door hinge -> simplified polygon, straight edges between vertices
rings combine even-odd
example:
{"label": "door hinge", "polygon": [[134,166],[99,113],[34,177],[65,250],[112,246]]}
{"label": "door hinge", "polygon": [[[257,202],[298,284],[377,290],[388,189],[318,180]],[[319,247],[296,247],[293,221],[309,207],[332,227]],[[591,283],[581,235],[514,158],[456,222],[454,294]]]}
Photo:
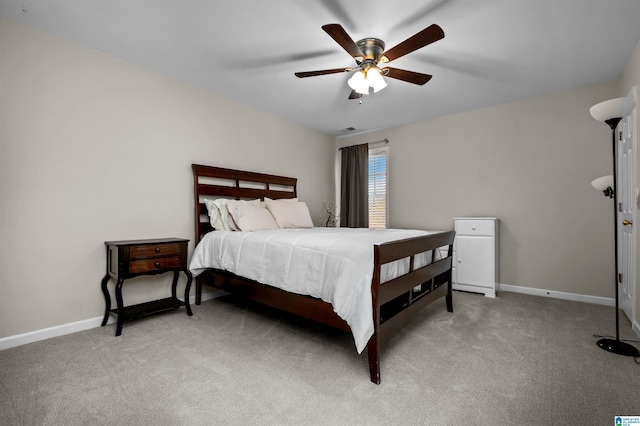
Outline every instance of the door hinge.
{"label": "door hinge", "polygon": [[623,139],[623,132],[621,131],[619,131],[619,141],[622,141]]}
{"label": "door hinge", "polygon": [[618,275],[618,282],[621,283],[623,282],[623,275],[624,274],[620,273]]}
{"label": "door hinge", "polygon": [[624,203],[620,202],[618,204],[618,211],[621,212],[623,211],[623,204]]}

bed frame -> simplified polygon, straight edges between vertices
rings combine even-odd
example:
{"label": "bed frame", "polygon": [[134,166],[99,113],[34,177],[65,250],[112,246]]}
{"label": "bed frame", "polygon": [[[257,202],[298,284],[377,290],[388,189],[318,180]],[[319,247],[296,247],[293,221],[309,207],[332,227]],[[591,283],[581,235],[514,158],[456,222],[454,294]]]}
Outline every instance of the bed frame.
{"label": "bed frame", "polygon": [[[454,231],[446,231],[425,236],[377,244],[372,247],[374,254],[374,272],[371,286],[375,332],[368,342],[367,348],[371,381],[380,384],[380,346],[408,321],[412,313],[440,298],[445,297],[447,310],[453,313],[451,274]],[[195,241],[199,242],[203,235],[212,230],[204,203],[204,198],[254,199],[267,197],[274,199],[297,197],[297,178],[292,178],[202,165],[192,164],[195,195]],[[263,304],[348,332],[351,328],[333,310],[331,304],[310,296],[299,295],[253,281],[225,271],[209,269],[196,278],[196,305],[200,305],[203,285],[215,287]],[[406,257],[410,258],[410,272],[380,285],[382,265]],[[414,255],[427,251],[435,252],[448,246],[448,250],[441,251],[443,258],[419,269],[414,269]],[[421,286],[420,292],[415,290],[416,286]]]}

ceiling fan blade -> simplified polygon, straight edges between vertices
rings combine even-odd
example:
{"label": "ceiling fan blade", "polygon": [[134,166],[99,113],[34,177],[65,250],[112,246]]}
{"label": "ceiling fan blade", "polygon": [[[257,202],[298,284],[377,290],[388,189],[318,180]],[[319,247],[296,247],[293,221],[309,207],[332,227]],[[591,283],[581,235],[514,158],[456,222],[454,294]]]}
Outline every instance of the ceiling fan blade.
{"label": "ceiling fan blade", "polygon": [[321,27],[328,34],[348,53],[353,57],[362,57],[363,55],[362,51],[359,49],[357,45],[340,24],[328,24]]}
{"label": "ceiling fan blade", "polygon": [[296,72],[295,74],[298,78],[302,78],[316,76],[331,74],[337,73],[348,72],[352,70],[349,68],[338,68],[336,69],[331,69],[314,71],[302,72]]}
{"label": "ceiling fan blade", "polygon": [[396,79],[419,85],[423,85],[433,77],[430,75],[389,67],[383,69],[389,71],[384,76]]}
{"label": "ceiling fan blade", "polygon": [[380,60],[382,62],[389,62],[441,39],[445,36],[444,32],[440,26],[433,24],[411,37],[385,52],[383,54]]}
{"label": "ceiling fan blade", "polygon": [[359,99],[363,96],[362,95],[354,90],[352,90],[348,98],[348,99],[352,100],[353,99]]}

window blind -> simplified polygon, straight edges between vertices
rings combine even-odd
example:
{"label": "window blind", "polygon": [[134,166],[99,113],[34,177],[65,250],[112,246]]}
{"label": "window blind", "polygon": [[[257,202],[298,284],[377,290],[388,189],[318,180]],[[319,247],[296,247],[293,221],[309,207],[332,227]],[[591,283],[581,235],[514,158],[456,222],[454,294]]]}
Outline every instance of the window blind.
{"label": "window blind", "polygon": [[388,150],[385,146],[385,148],[369,149],[369,171],[368,190],[369,212],[369,228],[386,228],[387,224],[387,176]]}

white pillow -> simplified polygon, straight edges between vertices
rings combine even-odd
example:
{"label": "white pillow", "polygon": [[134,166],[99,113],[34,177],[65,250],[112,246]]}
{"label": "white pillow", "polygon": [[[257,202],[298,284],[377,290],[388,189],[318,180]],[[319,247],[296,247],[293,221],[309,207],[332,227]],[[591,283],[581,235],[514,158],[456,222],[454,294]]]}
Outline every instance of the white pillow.
{"label": "white pillow", "polygon": [[224,230],[224,226],[219,209],[214,200],[206,199],[205,198],[204,203],[207,209],[210,223],[214,230]]}
{"label": "white pillow", "polygon": [[234,200],[229,200],[226,204],[228,210],[235,223],[241,231],[252,231],[272,229],[277,229],[278,225],[268,209],[264,208],[258,203],[254,201]]}
{"label": "white pillow", "polygon": [[219,198],[214,200],[206,199],[204,201],[209,214],[211,226],[216,230],[225,230],[229,231],[238,230],[238,228],[233,221],[233,219],[229,214],[226,204],[230,199]]}
{"label": "white pillow", "polygon": [[304,202],[300,202],[290,199],[284,199],[274,200],[265,198],[265,202],[269,211],[271,212],[279,228],[313,228],[314,226],[307,206]]}

